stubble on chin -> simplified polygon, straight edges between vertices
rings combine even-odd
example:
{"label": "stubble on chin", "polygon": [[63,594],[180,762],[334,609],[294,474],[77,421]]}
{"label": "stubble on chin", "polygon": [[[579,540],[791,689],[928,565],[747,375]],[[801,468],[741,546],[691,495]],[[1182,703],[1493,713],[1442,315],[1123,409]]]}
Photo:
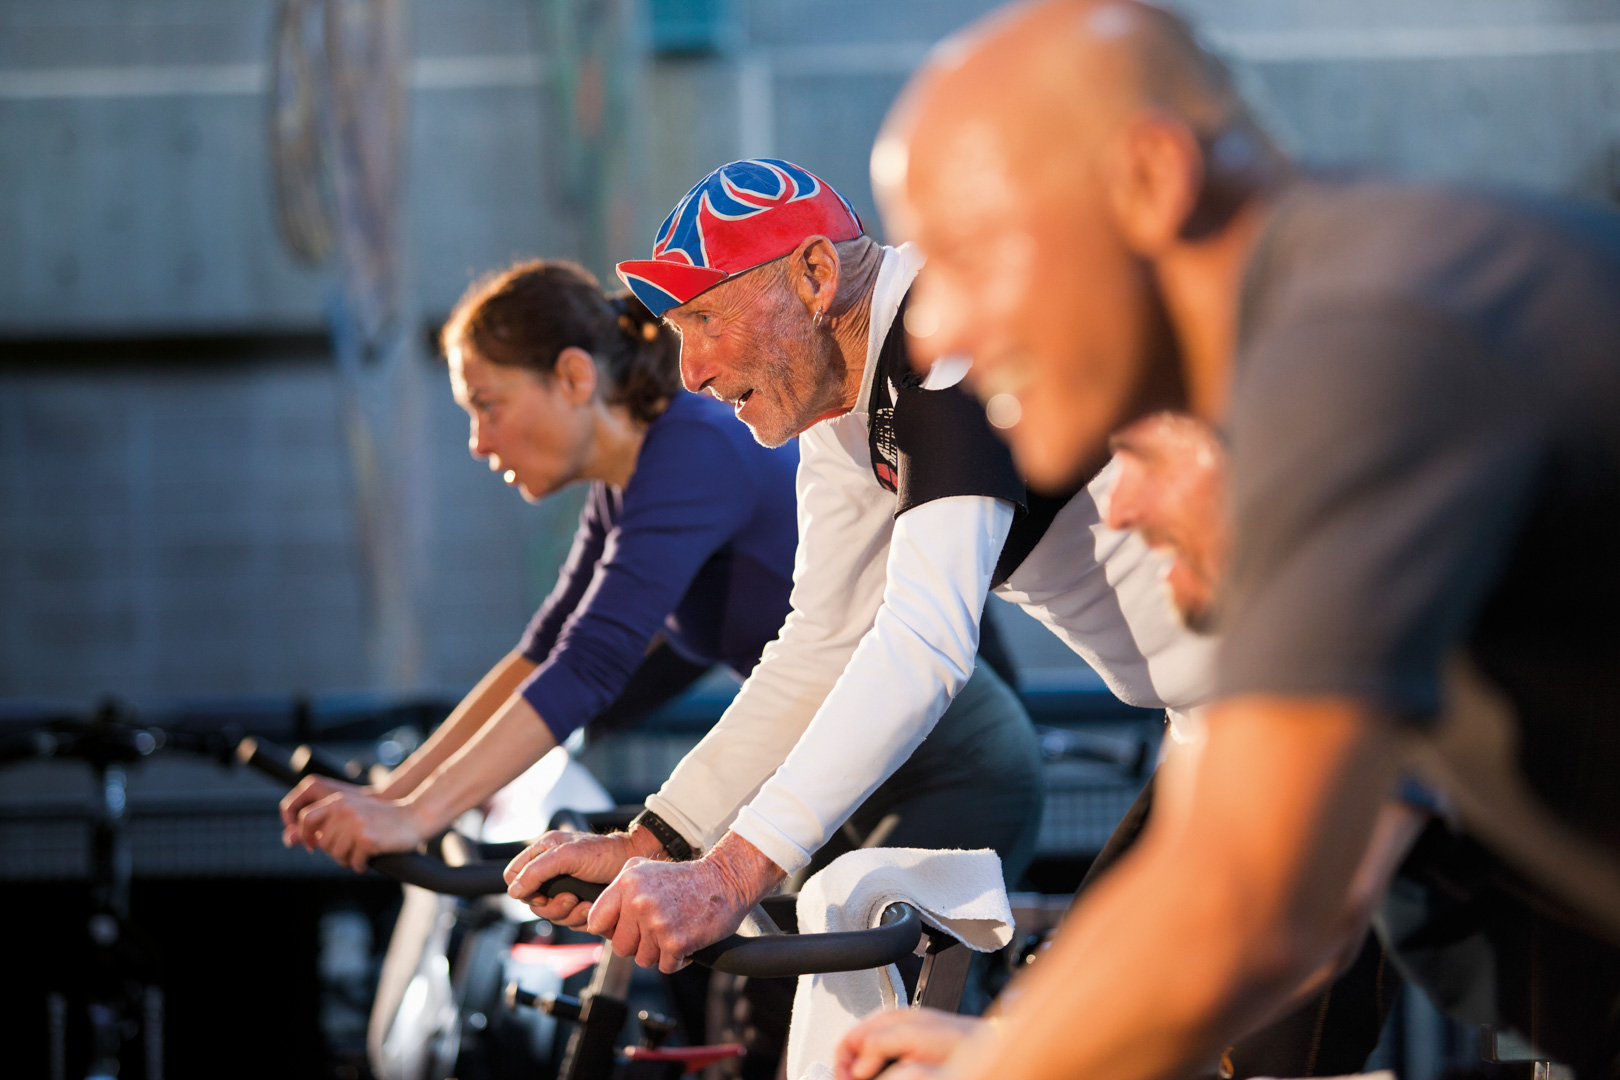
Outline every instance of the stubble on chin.
{"label": "stubble on chin", "polygon": [[1200,582],[1200,587],[1192,589],[1167,588],[1171,605],[1182,626],[1190,632],[1201,636],[1210,636],[1218,632],[1218,607],[1214,588],[1207,582]]}
{"label": "stubble on chin", "polygon": [[755,440],[765,447],[775,448],[781,446],[813,425],[817,418],[840,407],[846,367],[838,350],[831,340],[812,333],[774,339],[760,360],[755,393],[769,396],[773,414],[768,424],[748,424]]}
{"label": "stubble on chin", "polygon": [[771,449],[776,449],[782,446],[793,437],[793,433],[784,433],[776,427],[767,429],[757,425],[745,422],[752,436],[759,445]]}
{"label": "stubble on chin", "polygon": [[1213,636],[1218,630],[1218,621],[1213,603],[1199,601],[1183,605],[1179,603],[1176,606],[1177,612],[1184,627],[1191,633],[1202,636]]}

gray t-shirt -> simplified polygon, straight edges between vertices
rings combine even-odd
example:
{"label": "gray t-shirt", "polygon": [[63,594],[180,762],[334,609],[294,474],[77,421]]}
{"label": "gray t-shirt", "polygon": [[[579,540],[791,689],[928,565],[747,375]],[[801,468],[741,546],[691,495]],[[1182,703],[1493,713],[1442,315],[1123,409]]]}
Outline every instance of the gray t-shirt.
{"label": "gray t-shirt", "polygon": [[1519,720],[1519,762],[1537,796],[1576,831],[1620,854],[1620,217],[1599,208],[1446,189],[1310,180],[1283,195],[1249,268],[1245,286],[1230,426],[1235,537],[1218,672],[1221,696],[1249,693],[1352,696],[1420,725],[1441,705],[1441,666],[1460,649],[1509,697]]}

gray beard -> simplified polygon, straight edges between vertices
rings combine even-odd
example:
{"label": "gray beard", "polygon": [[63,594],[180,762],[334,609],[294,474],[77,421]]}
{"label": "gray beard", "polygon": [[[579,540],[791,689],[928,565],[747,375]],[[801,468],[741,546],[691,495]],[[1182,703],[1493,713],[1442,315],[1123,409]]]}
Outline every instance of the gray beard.
{"label": "gray beard", "polygon": [[807,335],[793,335],[798,340],[784,341],[779,337],[769,343],[768,354],[760,358],[759,369],[765,379],[757,381],[781,389],[777,395],[783,407],[783,431],[764,431],[750,426],[750,431],[761,445],[773,448],[781,446],[808,428],[817,417],[839,407],[847,370],[840,351],[830,336],[811,329]]}

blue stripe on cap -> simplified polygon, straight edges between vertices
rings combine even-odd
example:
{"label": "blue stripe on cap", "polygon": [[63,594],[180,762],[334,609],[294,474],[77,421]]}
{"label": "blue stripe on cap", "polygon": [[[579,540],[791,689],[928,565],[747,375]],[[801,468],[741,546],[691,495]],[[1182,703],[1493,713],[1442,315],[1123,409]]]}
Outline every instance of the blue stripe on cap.
{"label": "blue stripe on cap", "polygon": [[665,311],[682,303],[680,299],[642,277],[621,272],[620,277],[637,297],[651,312],[654,316],[661,317]]}

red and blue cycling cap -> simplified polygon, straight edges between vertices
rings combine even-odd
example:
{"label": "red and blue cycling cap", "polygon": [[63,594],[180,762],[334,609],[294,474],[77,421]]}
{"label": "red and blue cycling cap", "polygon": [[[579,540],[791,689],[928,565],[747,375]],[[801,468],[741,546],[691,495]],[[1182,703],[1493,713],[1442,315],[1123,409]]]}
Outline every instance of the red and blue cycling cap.
{"label": "red and blue cycling cap", "polygon": [[855,210],[835,189],[805,169],[784,160],[761,158],[732,162],[713,171],[685,194],[658,231],[651,259],[626,261],[617,265],[618,276],[655,315],[685,303],[728,278],[791,253],[805,238],[820,235],[835,243],[859,237],[865,231]]}

